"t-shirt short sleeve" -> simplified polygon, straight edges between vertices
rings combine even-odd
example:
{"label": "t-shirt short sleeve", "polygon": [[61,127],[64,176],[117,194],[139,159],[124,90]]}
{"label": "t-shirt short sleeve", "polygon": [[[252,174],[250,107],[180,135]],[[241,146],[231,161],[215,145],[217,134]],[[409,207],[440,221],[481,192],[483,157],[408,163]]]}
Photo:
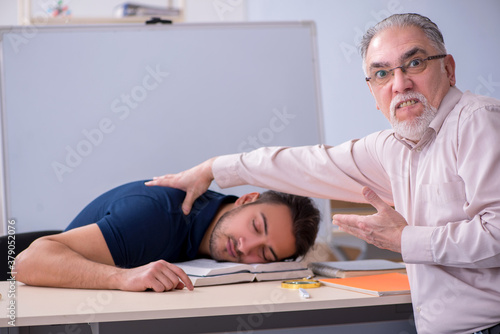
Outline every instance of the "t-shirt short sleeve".
{"label": "t-shirt short sleeve", "polygon": [[[164,206],[153,198],[143,195],[131,195],[117,200],[110,204],[106,213],[97,223],[105,239],[116,266],[128,268],[140,266],[162,258],[167,261],[175,260],[182,245],[184,229],[179,229],[179,224],[171,223],[179,220],[176,213],[168,212]],[[165,258],[162,254],[168,254],[173,259]],[[170,238],[173,234],[177,238]]]}

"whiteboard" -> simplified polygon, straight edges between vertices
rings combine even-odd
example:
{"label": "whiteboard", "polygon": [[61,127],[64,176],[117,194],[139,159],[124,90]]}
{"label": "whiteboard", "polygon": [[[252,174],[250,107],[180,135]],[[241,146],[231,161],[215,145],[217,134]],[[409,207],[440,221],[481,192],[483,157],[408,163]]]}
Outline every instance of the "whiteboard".
{"label": "whiteboard", "polygon": [[[4,226],[7,219],[15,219],[18,232],[65,228],[81,209],[98,195],[120,184],[184,170],[213,156],[246,151],[263,146],[286,145],[293,146],[323,143],[323,132],[314,23],[309,22],[182,24],[156,26],[138,25],[64,27],[5,27],[0,30],[1,47],[2,186]],[[213,190],[240,195],[256,188],[242,187],[220,190],[214,183]]]}

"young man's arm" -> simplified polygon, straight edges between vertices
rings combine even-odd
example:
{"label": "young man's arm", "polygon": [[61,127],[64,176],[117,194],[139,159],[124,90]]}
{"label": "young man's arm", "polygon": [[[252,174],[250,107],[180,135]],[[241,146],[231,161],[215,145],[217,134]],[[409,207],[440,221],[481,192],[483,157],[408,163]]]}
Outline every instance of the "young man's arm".
{"label": "young man's arm", "polygon": [[188,289],[192,290],[193,286],[187,275],[178,267],[165,261],[161,260],[136,268],[126,269],[116,267],[101,231],[95,223],[62,233],[41,238],[32,243],[29,248],[19,254],[17,258],[15,267],[17,280],[30,285],[57,287],[98,289],[115,289],[131,291],[142,291],[149,289],[159,292],[175,289],[181,289],[186,285]]}

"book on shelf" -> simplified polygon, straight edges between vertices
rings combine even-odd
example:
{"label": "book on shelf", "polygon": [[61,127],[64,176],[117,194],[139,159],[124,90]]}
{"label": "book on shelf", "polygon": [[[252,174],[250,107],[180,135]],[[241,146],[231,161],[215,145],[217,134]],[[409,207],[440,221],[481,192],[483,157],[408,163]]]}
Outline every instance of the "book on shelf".
{"label": "book on shelf", "polygon": [[333,278],[341,278],[390,273],[406,273],[406,266],[402,263],[398,263],[383,259],[368,259],[364,260],[344,261],[315,262],[309,263],[308,267],[317,275]]}
{"label": "book on shelf", "polygon": [[278,280],[282,280],[302,278],[312,275],[312,271],[304,264],[300,262],[292,261],[252,264],[248,264],[229,262],[218,262],[212,259],[197,259],[189,261],[174,264],[184,270],[191,280],[194,286],[202,286],[237,283],[257,281]]}
{"label": "book on shelf", "polygon": [[372,275],[343,278],[329,278],[319,279],[320,282],[325,285],[337,288],[364,293],[377,296],[408,294],[410,293],[410,287],[407,275],[400,273],[389,273],[387,274]]}
{"label": "book on shelf", "polygon": [[114,15],[117,17],[142,16],[164,16],[177,17],[181,15],[180,9],[170,7],[156,6],[125,2],[116,6],[114,9]]}

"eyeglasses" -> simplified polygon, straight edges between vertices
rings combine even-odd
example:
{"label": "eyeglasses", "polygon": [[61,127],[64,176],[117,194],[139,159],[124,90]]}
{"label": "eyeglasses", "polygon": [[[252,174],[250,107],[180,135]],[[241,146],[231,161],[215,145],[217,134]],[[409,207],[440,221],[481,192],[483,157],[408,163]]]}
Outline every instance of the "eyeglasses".
{"label": "eyeglasses", "polygon": [[446,57],[446,54],[442,54],[428,57],[423,59],[418,57],[410,60],[400,66],[395,67],[391,69],[386,69],[374,68],[370,73],[370,77],[366,77],[365,79],[367,82],[371,80],[377,85],[381,86],[386,84],[390,80],[391,76],[390,74],[394,75],[394,69],[400,68],[403,73],[412,74],[417,74],[422,72],[426,69],[427,61],[436,59],[440,59]]}

